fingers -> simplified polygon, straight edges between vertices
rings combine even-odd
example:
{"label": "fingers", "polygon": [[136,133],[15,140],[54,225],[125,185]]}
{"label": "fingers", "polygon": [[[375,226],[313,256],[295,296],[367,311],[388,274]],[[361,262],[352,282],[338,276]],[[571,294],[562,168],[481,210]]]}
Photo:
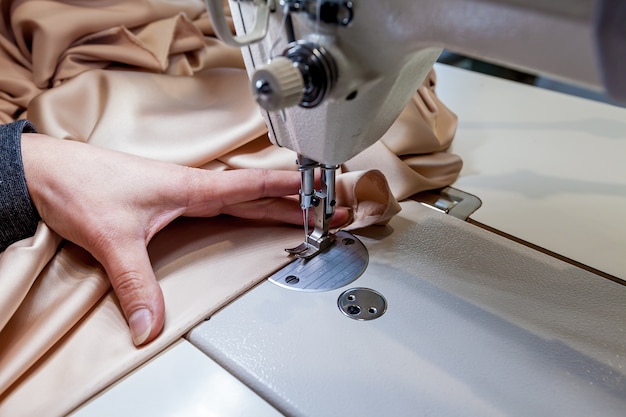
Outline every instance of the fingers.
{"label": "fingers", "polygon": [[[272,220],[301,225],[303,224],[303,214],[298,202],[296,199],[286,198],[266,198],[235,204],[224,208],[223,213],[238,217],[250,219],[268,220]],[[350,210],[344,207],[336,207],[335,212],[330,225],[332,227],[338,227],[347,223],[350,218]],[[314,220],[311,215],[310,221],[312,226]]]}
{"label": "fingers", "polygon": [[[230,171],[216,172],[197,170],[193,170],[197,176],[195,181],[186,180],[185,184],[190,186],[188,194],[188,207],[183,214],[190,217],[199,216],[212,216],[222,213],[245,218],[275,220],[301,225],[303,221],[301,209],[295,200],[279,199],[272,199],[267,197],[280,197],[297,195],[300,189],[300,173],[295,171],[283,171],[260,169],[242,169]],[[332,228],[346,224],[349,220],[351,215],[347,208],[337,207],[331,223]]]}
{"label": "fingers", "polygon": [[160,332],[164,323],[164,301],[161,289],[157,282],[145,248],[145,242],[137,242],[137,244],[127,245],[127,247],[119,246],[106,255],[101,261],[108,275],[130,328],[133,343],[138,346],[153,340]]}
{"label": "fingers", "polygon": [[337,227],[344,226],[352,220],[352,214],[351,210],[345,207],[336,207],[335,212],[331,220],[330,227]]}
{"label": "fingers", "polygon": [[292,171],[282,171],[259,169],[239,170],[217,172],[194,170],[194,180],[190,181],[187,178],[184,182],[187,189],[187,209],[184,214],[188,216],[200,216],[215,215],[221,213],[223,207],[230,206],[243,202],[256,200],[266,197],[278,197],[297,194],[300,187],[300,176],[298,172]]}

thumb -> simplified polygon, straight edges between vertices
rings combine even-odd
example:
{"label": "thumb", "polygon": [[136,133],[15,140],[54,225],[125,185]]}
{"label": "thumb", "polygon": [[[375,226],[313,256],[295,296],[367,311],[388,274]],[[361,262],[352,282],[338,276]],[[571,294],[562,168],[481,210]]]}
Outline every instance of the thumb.
{"label": "thumb", "polygon": [[153,271],[144,242],[137,242],[127,245],[119,245],[108,253],[100,260],[108,275],[115,293],[128,323],[134,344],[138,346],[153,340],[162,330],[164,322],[164,301],[162,292]]}

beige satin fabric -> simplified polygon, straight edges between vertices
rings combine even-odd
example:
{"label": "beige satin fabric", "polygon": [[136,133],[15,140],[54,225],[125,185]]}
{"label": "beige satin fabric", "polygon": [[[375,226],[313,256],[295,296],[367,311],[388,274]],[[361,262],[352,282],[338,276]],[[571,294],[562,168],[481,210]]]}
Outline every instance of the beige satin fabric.
{"label": "beige satin fabric", "polygon": [[[0,24],[0,121],[7,122],[19,117],[30,117],[41,132],[66,140],[78,140],[155,159],[209,169],[233,169],[253,167],[295,169],[293,152],[270,145],[262,119],[252,99],[239,52],[215,40],[202,1],[104,0],[91,3],[23,0],[2,2],[2,15],[11,17]],[[35,236],[16,243],[0,255],[0,415],[60,415],[68,411],[158,352],[204,317],[219,308],[288,261],[281,249],[297,245],[302,233],[300,228],[222,218],[179,221],[160,232],[150,246],[150,255],[166,298],[166,326],[159,339],[143,349],[135,349],[108,281],[100,266],[83,250],[59,238],[42,223]],[[457,177],[461,164],[459,157],[445,152],[454,136],[457,118],[436,98],[432,72],[394,125],[380,142],[342,166],[337,187],[339,205],[351,207],[354,215],[349,230],[386,221],[400,210],[397,200],[423,190],[448,185]]]}
{"label": "beige satin fabric", "polygon": [[376,168],[385,174],[395,198],[402,200],[418,192],[443,187],[455,181],[462,167],[462,162],[459,156],[445,152],[449,148],[456,132],[457,116],[446,107],[435,94],[436,74],[432,69],[421,86],[395,122],[381,140],[343,165],[344,170],[353,171]]}
{"label": "beige satin fabric", "polygon": [[[23,115],[31,100],[43,91],[85,71],[96,68],[122,68],[187,76],[213,62],[222,62],[242,67],[238,51],[224,46],[214,39],[203,40],[202,34],[212,35],[212,29],[204,13],[205,8],[203,0],[135,0],[131,2],[119,0],[102,0],[90,2],[27,0],[9,0],[1,2],[3,20],[0,25],[0,119],[4,123]],[[212,47],[205,48],[205,41]]]}
{"label": "beige satin fabric", "polygon": [[[163,290],[166,304],[166,320],[164,329],[158,338],[147,346],[136,349],[128,335],[127,325],[113,294],[109,293],[46,354],[31,371],[24,373],[18,382],[0,402],[0,416],[48,416],[63,415],[163,349],[193,326],[273,272],[288,261],[283,248],[301,240],[301,229],[277,224],[259,223],[230,218],[184,219],[176,222],[155,237],[148,248],[156,275]],[[80,269],[90,272],[92,279],[102,282],[107,280],[96,265],[84,266]],[[79,248],[73,247],[69,251],[78,253]]]}

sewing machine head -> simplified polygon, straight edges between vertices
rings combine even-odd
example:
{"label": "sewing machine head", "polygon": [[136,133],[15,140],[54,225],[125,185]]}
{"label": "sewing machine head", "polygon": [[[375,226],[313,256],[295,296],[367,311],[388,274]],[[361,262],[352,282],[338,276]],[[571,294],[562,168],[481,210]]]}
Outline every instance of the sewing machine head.
{"label": "sewing machine head", "polygon": [[[301,205],[306,215],[310,207],[317,207],[315,235],[322,236],[305,250],[302,246],[291,251],[309,257],[328,244],[328,224],[334,205],[334,167],[346,161],[378,140],[392,124],[430,69],[444,47],[459,52],[520,68],[553,75],[594,87],[604,85],[619,98],[626,99],[626,59],[623,53],[623,19],[626,15],[626,6],[619,0],[559,0],[547,3],[542,0],[399,0],[374,1],[342,0],[229,0],[237,36],[233,36],[225,19],[222,0],[206,0],[217,35],[228,44],[245,48],[243,55],[251,80],[251,88],[264,113],[272,143],[296,151],[302,177]],[[313,168],[322,166],[324,182],[321,190],[313,190]]]}
{"label": "sewing machine head", "polygon": [[[406,45],[406,34],[396,26],[395,18],[402,11],[391,2],[368,2],[367,13],[358,1],[271,0],[249,1],[230,2],[235,24],[238,34],[248,33],[247,38],[231,37],[229,30],[219,36],[232,45],[248,44],[244,56],[254,94],[263,109],[272,142],[313,160],[330,165],[341,164],[378,140],[394,121],[428,72],[441,51],[438,47],[417,48]],[[213,18],[222,11],[221,1],[213,1],[210,10]],[[251,29],[256,23],[267,30]]]}
{"label": "sewing machine head", "polygon": [[[238,37],[233,37],[225,24],[221,0],[207,2],[218,35],[230,45],[245,46],[244,58],[251,80],[252,91],[263,110],[271,141],[278,146],[289,148],[298,154],[298,163],[302,176],[300,200],[305,216],[305,243],[287,251],[302,257],[311,257],[332,243],[332,235],[328,235],[328,225],[334,210],[334,173],[337,166],[376,142],[392,124],[433,65],[441,50],[437,48],[390,48],[389,43],[403,45],[406,35],[394,29],[393,17],[384,3],[370,8],[367,14],[351,1],[271,0],[230,2]],[[321,170],[322,188],[314,190],[314,171],[318,166]],[[309,209],[314,209],[315,227],[310,236],[307,229]],[[386,14],[390,19],[379,19]]]}

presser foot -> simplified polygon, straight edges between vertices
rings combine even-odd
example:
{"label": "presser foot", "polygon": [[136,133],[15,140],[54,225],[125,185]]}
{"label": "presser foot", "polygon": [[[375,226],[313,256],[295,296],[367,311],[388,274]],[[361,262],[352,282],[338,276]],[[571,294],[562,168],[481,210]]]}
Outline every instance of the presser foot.
{"label": "presser foot", "polygon": [[[365,271],[369,261],[369,256],[366,247],[356,236],[344,231],[339,231],[335,234],[332,234],[332,238],[325,249],[310,249],[305,241],[296,248],[304,247],[302,256],[294,255],[298,257],[271,276],[269,281],[282,287],[294,290],[312,292],[333,290],[344,286],[354,281]],[[312,256],[306,257],[309,250],[313,252]]]}
{"label": "presser foot", "polygon": [[299,245],[293,248],[286,248],[285,251],[290,254],[298,258],[305,259],[312,258],[332,245],[336,238],[334,234],[330,233],[319,239],[314,237],[315,232],[305,238],[307,239]]}

